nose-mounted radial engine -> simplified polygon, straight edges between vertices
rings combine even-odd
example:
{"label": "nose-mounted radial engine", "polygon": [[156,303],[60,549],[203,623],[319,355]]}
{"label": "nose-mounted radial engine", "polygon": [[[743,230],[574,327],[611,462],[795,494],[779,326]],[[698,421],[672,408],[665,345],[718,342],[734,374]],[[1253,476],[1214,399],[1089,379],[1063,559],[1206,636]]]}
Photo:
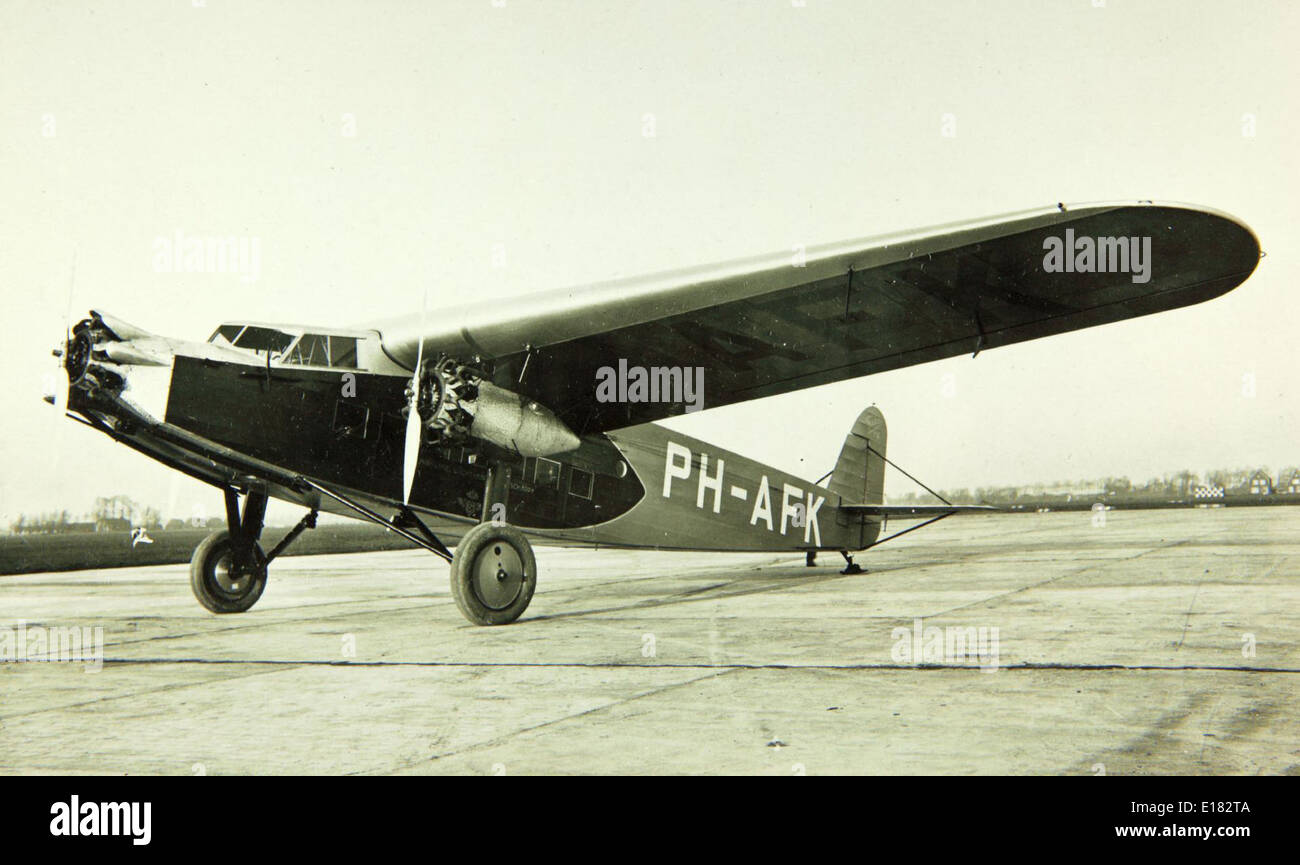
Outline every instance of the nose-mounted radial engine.
{"label": "nose-mounted radial engine", "polygon": [[93,409],[101,419],[117,428],[130,423],[117,409],[121,403],[134,410],[129,413],[159,421],[164,417],[171,362],[177,342],[151,334],[116,318],[92,310],[91,316],[80,321],[66,333],[64,341],[54,352],[65,375],[53,380],[45,396],[46,401],[65,409],[83,410]]}
{"label": "nose-mounted radial engine", "polygon": [[105,350],[106,344],[120,340],[98,317],[82,319],[74,328],[62,349],[55,349],[56,356],[63,354],[62,365],[66,372],[70,388],[81,391],[93,399],[101,391],[120,392],[125,382],[122,377],[103,361],[111,361]]}
{"label": "nose-mounted radial engine", "polygon": [[[443,355],[437,362],[424,365],[422,371],[407,384],[402,415],[408,416],[412,403],[416,405],[420,416],[423,441],[431,445],[449,444],[471,438],[478,438],[525,456],[547,456],[577,449],[580,439],[549,409],[530,399],[486,380],[480,372]],[[413,387],[419,381],[419,399],[413,400]]]}

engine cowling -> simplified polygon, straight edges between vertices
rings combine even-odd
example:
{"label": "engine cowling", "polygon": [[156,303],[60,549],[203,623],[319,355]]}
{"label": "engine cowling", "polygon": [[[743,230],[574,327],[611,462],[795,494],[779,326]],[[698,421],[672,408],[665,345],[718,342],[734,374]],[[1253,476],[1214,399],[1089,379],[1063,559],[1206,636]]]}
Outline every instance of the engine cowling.
{"label": "engine cowling", "polygon": [[[471,438],[478,438],[525,456],[548,456],[573,450],[580,446],[580,439],[548,408],[527,397],[484,380],[476,371],[449,358],[427,365],[420,380],[420,395],[417,403],[426,442],[430,444],[447,444]],[[413,383],[407,385],[403,414],[409,413]]]}

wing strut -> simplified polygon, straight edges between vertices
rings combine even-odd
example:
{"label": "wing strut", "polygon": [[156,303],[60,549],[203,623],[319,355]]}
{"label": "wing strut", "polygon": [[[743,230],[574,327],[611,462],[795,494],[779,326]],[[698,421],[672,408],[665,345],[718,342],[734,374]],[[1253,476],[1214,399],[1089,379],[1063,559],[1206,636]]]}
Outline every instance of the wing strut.
{"label": "wing strut", "polygon": [[894,533],[874,542],[864,549],[869,549],[913,531],[920,529],[953,515],[957,511],[950,511],[937,516],[911,527]]}
{"label": "wing strut", "polygon": [[389,529],[415,544],[437,555],[450,563],[453,556],[443,543],[407,508],[403,508],[402,520],[414,519],[427,537],[422,537],[408,530],[403,524],[386,519],[381,515],[367,507],[327,488],[305,477],[300,477],[301,483],[333,499],[358,514],[363,518]]}

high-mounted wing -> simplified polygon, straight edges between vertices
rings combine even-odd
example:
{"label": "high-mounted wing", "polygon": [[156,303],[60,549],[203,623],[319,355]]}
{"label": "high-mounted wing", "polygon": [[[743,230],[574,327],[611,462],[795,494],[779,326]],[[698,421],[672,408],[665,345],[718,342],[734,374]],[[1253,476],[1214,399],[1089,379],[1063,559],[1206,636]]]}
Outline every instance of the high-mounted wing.
{"label": "high-mounted wing", "polygon": [[[426,355],[442,353],[491,368],[497,384],[529,396],[551,409],[579,434],[623,427],[684,413],[682,402],[600,402],[595,388],[602,366],[704,368],[704,408],[769,396],[1186,306],[1222,295],[1245,280],[1259,262],[1259,244],[1247,226],[1224,214],[1187,205],[1138,203],[1055,207],[808,249],[801,260],[783,254],[466,306],[437,312],[423,342]],[[411,318],[378,324],[387,353],[405,366],[413,365],[420,342],[417,321]],[[1081,238],[1093,239],[1092,267],[1097,266],[1097,238],[1137,243],[1107,243],[1107,261],[1127,269],[1090,273]],[[1045,259],[1059,240],[1064,259]],[[1070,268],[1056,273],[1048,263]]]}

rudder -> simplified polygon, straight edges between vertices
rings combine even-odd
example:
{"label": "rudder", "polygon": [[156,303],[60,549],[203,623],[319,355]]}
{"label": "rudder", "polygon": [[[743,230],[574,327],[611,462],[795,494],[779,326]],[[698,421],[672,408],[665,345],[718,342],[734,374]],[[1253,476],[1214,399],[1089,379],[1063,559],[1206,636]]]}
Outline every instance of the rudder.
{"label": "rudder", "polygon": [[836,504],[879,504],[883,502],[883,495],[887,430],[883,414],[874,406],[870,406],[859,415],[845,441],[826,488],[841,498]]}

